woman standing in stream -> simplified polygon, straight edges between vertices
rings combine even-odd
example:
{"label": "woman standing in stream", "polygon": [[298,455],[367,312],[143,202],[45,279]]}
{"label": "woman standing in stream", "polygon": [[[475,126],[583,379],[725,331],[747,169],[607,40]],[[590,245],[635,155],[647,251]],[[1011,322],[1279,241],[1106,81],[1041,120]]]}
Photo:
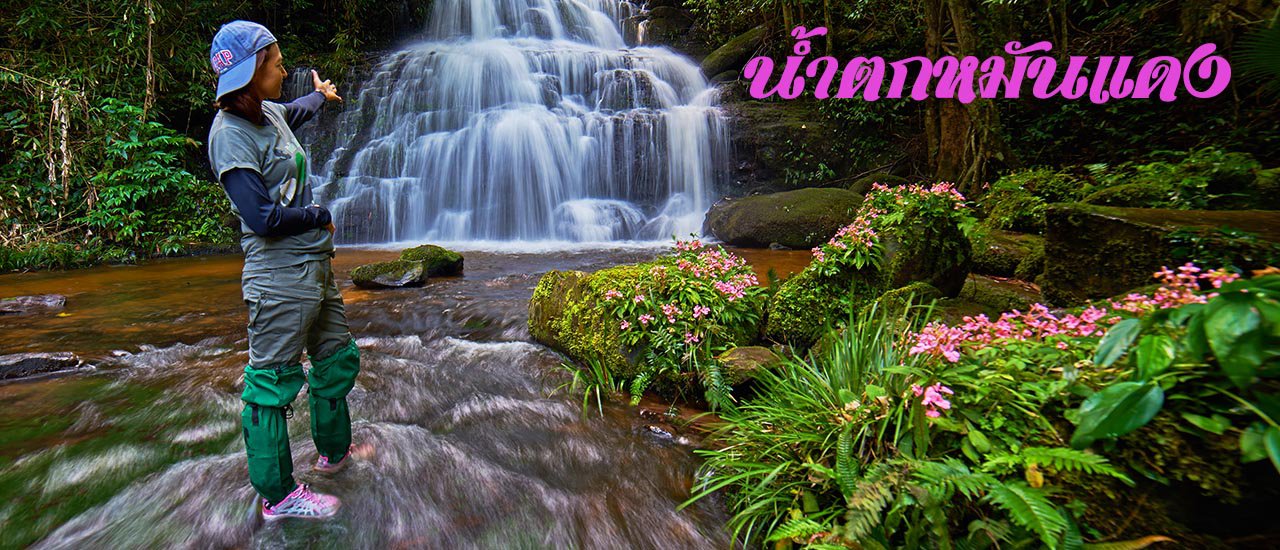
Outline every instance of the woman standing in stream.
{"label": "woman standing in stream", "polygon": [[[223,26],[213,39],[209,59],[218,76],[216,113],[208,139],[210,164],[241,222],[241,243],[245,256],[241,290],[249,312],[248,335],[249,363],[245,366],[242,421],[250,481],[261,497],[261,513],[266,520],[284,517],[324,518],[333,516],[341,505],[337,497],[318,493],[295,481],[286,420],[292,416],[292,402],[307,381],[312,434],[319,456],[314,471],[333,474],[350,463],[351,423],[346,398],[359,371],[360,353],[347,325],[342,297],[337,288],[331,266],[334,227],[328,210],[312,202],[312,190],[306,181],[306,155],[292,131],[314,116],[326,101],[341,101],[334,85],[311,71],[316,91],[285,105],[265,100],[279,98],[286,72],[276,38],[261,24],[235,20]],[[305,348],[312,368],[304,374],[300,359]]]}

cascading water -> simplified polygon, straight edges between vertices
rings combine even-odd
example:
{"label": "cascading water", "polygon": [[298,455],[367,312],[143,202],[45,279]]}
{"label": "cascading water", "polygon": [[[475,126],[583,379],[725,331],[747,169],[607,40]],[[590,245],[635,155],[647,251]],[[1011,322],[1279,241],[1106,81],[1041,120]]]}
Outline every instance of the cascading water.
{"label": "cascading water", "polygon": [[370,243],[404,241],[581,241],[659,240],[700,233],[703,218],[730,163],[726,121],[716,105],[717,95],[693,62],[663,47],[627,47],[622,22],[632,15],[633,4],[603,0],[440,0],[434,5],[426,40],[382,58],[339,121],[338,147],[318,169],[313,180],[335,217],[341,243]]}

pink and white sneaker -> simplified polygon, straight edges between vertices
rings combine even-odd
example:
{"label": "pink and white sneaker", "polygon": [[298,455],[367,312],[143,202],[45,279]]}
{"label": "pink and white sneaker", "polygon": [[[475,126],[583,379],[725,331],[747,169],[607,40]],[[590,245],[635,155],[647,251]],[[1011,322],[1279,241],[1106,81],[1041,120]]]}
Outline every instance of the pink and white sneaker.
{"label": "pink and white sneaker", "polygon": [[315,472],[326,474],[334,474],[344,469],[351,460],[351,450],[355,448],[353,444],[343,456],[336,461],[331,462],[327,457],[320,455],[314,467]]}
{"label": "pink and white sneaker", "polygon": [[265,520],[272,520],[289,517],[309,519],[324,519],[334,516],[340,507],[340,500],[334,496],[314,492],[305,484],[301,483],[286,498],[273,506],[268,505],[266,499],[262,499],[262,514]]}

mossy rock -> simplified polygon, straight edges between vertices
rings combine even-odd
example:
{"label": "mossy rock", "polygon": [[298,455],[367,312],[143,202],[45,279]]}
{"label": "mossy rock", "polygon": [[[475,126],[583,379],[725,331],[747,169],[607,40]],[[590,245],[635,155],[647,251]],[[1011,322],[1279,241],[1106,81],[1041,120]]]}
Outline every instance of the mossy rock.
{"label": "mossy rock", "polygon": [[1175,231],[1186,228],[1213,228],[1226,226],[1257,234],[1261,240],[1280,243],[1280,211],[1220,211],[1124,208],[1068,203],[1051,205],[1046,218],[1045,268],[1041,286],[1045,298],[1051,305],[1064,306],[1081,304],[1088,300],[1109,297],[1153,282],[1152,274],[1164,266],[1173,267],[1182,263],[1175,258],[1168,236]]}
{"label": "mossy rock", "polygon": [[972,239],[973,273],[1005,277],[1017,276],[1015,274],[1026,259],[1038,250],[1041,261],[1043,257],[1043,237],[1039,236],[995,229],[984,229]]}
{"label": "mossy rock", "polygon": [[1280,210],[1280,168],[1255,171],[1254,193],[1258,198],[1257,207],[1261,209],[1274,210]]}
{"label": "mossy rock", "polygon": [[738,386],[754,378],[759,371],[776,368],[783,364],[783,359],[771,349],[761,346],[738,346],[723,353],[715,358],[721,365],[727,383],[732,386]]}
{"label": "mossy rock", "polygon": [[899,288],[916,281],[927,282],[942,292],[944,296],[953,297],[959,293],[972,267],[972,245],[959,225],[950,220],[928,219],[918,218],[892,231],[882,232],[881,238],[885,251],[884,287],[889,288]]}
{"label": "mossy rock", "polygon": [[835,315],[846,315],[843,304],[846,300],[856,306],[879,295],[883,288],[880,275],[870,270],[849,273],[833,277],[819,277],[814,270],[807,269],[786,280],[769,301],[765,330],[765,337],[775,342],[786,344],[795,349],[804,349],[812,346],[828,326],[838,324],[840,320]]}
{"label": "mossy rock", "polygon": [[428,275],[432,277],[443,276],[452,276],[462,274],[464,261],[462,255],[439,246],[427,244],[401,251],[400,260],[423,262]]}
{"label": "mossy rock", "polygon": [[625,377],[635,376],[635,365],[620,339],[620,331],[617,320],[607,306],[603,296],[608,289],[631,288],[643,274],[644,268],[633,265],[625,265],[589,273],[578,271],[550,271],[539,280],[529,304],[528,324],[531,336],[536,340],[561,352],[579,363],[598,362],[616,376]]}
{"label": "mossy rock", "polygon": [[856,180],[847,187],[850,191],[859,195],[864,195],[869,192],[873,185],[877,183],[890,187],[894,187],[904,185],[908,183],[907,179],[902,177],[882,172],[871,174]]}
{"label": "mossy rock", "polygon": [[1081,201],[1087,204],[1128,207],[1158,207],[1168,204],[1170,189],[1162,185],[1151,183],[1128,183],[1100,189],[1088,195]]}
{"label": "mossy rock", "polygon": [[943,297],[942,293],[935,287],[926,282],[916,281],[905,286],[887,291],[875,299],[876,308],[881,311],[901,311],[912,305],[926,305]]}
{"label": "mossy rock", "polygon": [[969,277],[958,298],[984,306],[989,315],[1010,311],[1016,309],[1026,312],[1032,304],[1041,301],[1040,293],[1032,286],[1027,283],[1015,280],[998,280],[984,276],[976,275]]}
{"label": "mossy rock", "polygon": [[1015,269],[1013,276],[1017,279],[1025,281],[1035,282],[1044,273],[1045,265],[1044,240],[1039,238],[1033,245],[1028,253],[1019,263]]}
{"label": "mossy rock", "polygon": [[707,55],[700,65],[705,75],[717,75],[728,70],[739,74],[753,53],[759,48],[764,36],[764,27],[760,26],[752,29],[732,39]]}
{"label": "mossy rock", "polygon": [[429,278],[424,263],[419,261],[396,260],[387,262],[380,262],[358,266],[351,271],[351,277],[354,284],[361,288],[372,289],[420,286],[426,283]]}
{"label": "mossy rock", "polygon": [[1040,168],[1014,172],[1001,177],[979,201],[980,209],[986,216],[985,224],[988,228],[1039,234],[1044,231],[1044,213],[1048,203],[1080,200],[1086,182],[1069,173],[1048,169]]}
{"label": "mossy rock", "polygon": [[827,241],[842,227],[853,221],[854,213],[861,204],[863,197],[843,189],[825,188],[807,188],[773,194],[752,196],[718,202],[708,211],[705,226],[715,237],[728,244],[746,247],[768,247],[774,243],[788,248],[807,249]]}

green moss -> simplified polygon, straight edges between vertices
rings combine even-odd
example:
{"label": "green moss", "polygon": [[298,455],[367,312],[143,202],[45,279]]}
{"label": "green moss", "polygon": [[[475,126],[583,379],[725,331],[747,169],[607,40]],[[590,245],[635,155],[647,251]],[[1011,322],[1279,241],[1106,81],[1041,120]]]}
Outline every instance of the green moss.
{"label": "green moss", "polygon": [[836,313],[845,314],[845,307],[854,307],[878,295],[883,288],[879,276],[872,272],[846,274],[838,277],[820,277],[812,270],[807,269],[787,280],[771,298],[768,307],[766,335],[769,339],[800,349],[809,347],[821,336],[827,326],[838,324],[841,320],[834,317]]}
{"label": "green moss", "polygon": [[1254,193],[1258,199],[1256,204],[1256,208],[1272,210],[1280,210],[1280,168],[1255,171]]}
{"label": "green moss", "polygon": [[1018,279],[1026,281],[1034,281],[1039,275],[1043,273],[1045,266],[1044,239],[1038,239],[1031,244],[1027,254],[1023,257],[1014,270],[1013,276]]}
{"label": "green moss", "polygon": [[1123,184],[1100,189],[1085,197],[1082,202],[1089,204],[1112,206],[1137,207],[1161,207],[1169,204],[1169,198],[1172,191],[1170,187],[1159,183],[1148,183]]}
{"label": "green moss", "polygon": [[979,201],[982,210],[987,216],[985,225],[993,229],[1001,229],[1040,234],[1044,229],[1044,214],[1048,203],[1080,200],[1086,182],[1069,173],[1042,168],[1011,173],[999,179]]}
{"label": "green moss", "polygon": [[358,266],[351,271],[351,277],[354,284],[362,288],[381,288],[422,285],[429,279],[424,266],[421,262],[405,260],[396,260],[388,262],[380,262]]}
{"label": "green moss", "polygon": [[989,312],[993,314],[1009,311],[1016,309],[1026,311],[1030,305],[1039,301],[1040,296],[1022,283],[1014,281],[999,281],[983,276],[970,277],[959,297],[964,300],[981,305]]}
{"label": "green moss", "polygon": [[926,282],[916,281],[902,287],[887,291],[874,300],[878,310],[897,311],[902,310],[911,305],[926,305],[943,297],[941,292],[935,287]]}
{"label": "green moss", "polygon": [[427,244],[404,250],[400,256],[400,260],[422,262],[429,276],[440,276],[459,275],[463,270],[463,257],[459,254],[439,246]]}

